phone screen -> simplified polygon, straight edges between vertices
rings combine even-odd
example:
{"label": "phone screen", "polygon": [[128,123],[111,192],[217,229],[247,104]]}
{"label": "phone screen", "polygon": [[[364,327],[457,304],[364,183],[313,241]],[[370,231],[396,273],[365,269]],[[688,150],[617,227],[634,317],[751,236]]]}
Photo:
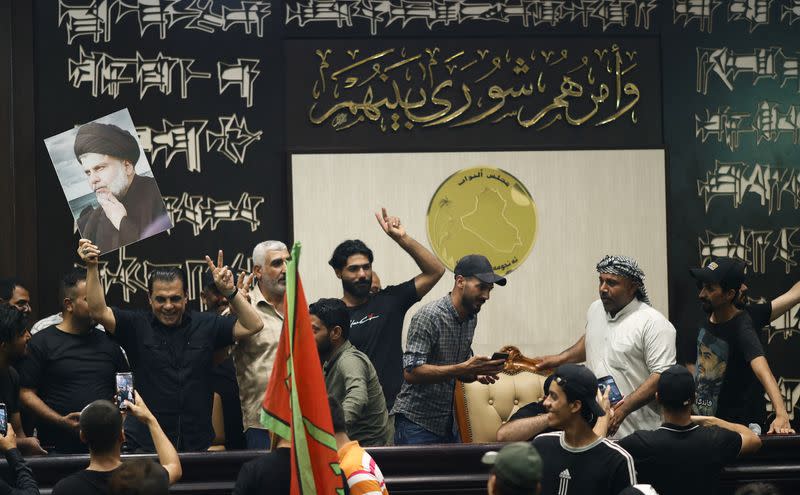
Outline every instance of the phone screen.
{"label": "phone screen", "polygon": [[620,391],[612,376],[609,375],[598,379],[598,386],[601,393],[605,393],[606,387],[610,387],[609,400],[612,406],[614,405],[623,399],[623,396]]}
{"label": "phone screen", "polygon": [[117,404],[120,409],[125,409],[124,401],[126,400],[134,404],[134,389],[133,376],[131,372],[116,373],[116,396]]}
{"label": "phone screen", "polygon": [[5,403],[0,403],[0,432],[4,437],[7,433],[7,409]]}
{"label": "phone screen", "polygon": [[491,360],[496,360],[500,359],[507,360],[510,354],[506,353],[496,352],[491,356]]}

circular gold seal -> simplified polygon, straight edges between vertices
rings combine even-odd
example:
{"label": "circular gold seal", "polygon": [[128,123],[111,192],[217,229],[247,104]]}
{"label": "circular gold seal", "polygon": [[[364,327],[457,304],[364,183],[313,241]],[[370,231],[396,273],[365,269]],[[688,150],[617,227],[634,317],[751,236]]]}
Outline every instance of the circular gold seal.
{"label": "circular gold seal", "polygon": [[501,169],[486,167],[463,169],[449,177],[439,186],[431,200],[427,214],[427,230],[430,244],[441,261],[451,270],[462,256],[469,254],[482,254],[487,257],[498,274],[505,275],[518,268],[529,254],[534,244],[537,226],[536,206],[531,195],[525,186],[511,174]]}

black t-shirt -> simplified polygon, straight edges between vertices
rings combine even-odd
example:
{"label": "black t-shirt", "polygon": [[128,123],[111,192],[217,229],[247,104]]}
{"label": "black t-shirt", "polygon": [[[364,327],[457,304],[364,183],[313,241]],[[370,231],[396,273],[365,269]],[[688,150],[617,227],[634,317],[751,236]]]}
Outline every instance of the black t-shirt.
{"label": "black t-shirt", "polygon": [[277,448],[276,450],[249,461],[242,465],[233,490],[233,495],[260,495],[267,493],[274,495],[290,494],[291,472],[291,448]]}
{"label": "black t-shirt", "polygon": [[543,467],[541,483],[542,489],[540,493],[550,495],[617,495],[625,488],[637,482],[633,458],[622,448],[609,440],[601,438],[586,447],[574,448],[567,445],[563,439],[564,431],[540,434],[532,442],[543,460]]}
{"label": "black t-shirt", "polygon": [[652,485],[660,495],[714,495],[717,491],[720,472],[724,466],[737,458],[742,446],[741,434],[714,426],[705,428],[695,424],[684,426],[665,424],[656,430],[650,431],[639,430],[620,440],[618,444],[632,455],[636,466],[638,481]]}
{"label": "black t-shirt", "polygon": [[[97,471],[83,470],[66,477],[59,481],[53,488],[52,495],[107,495],[109,491],[109,483],[112,476],[119,468],[119,466],[113,470],[104,472]],[[168,473],[162,466],[158,466],[162,469],[164,476],[168,478]]]}
{"label": "black t-shirt", "polygon": [[402,332],[405,315],[409,308],[419,300],[413,279],[396,286],[390,286],[371,296],[367,302],[359,306],[348,308],[351,320],[350,324],[349,339],[356,348],[367,355],[375,368],[382,387],[388,410],[390,411],[403,382],[402,359]]}
{"label": "black t-shirt", "polygon": [[743,309],[750,315],[755,330],[763,347],[766,349],[769,343],[769,326],[771,322],[772,305],[770,301],[766,303],[748,304]]}
{"label": "black t-shirt", "polygon": [[764,355],[763,347],[747,312],[741,311],[735,316],[725,323],[717,324],[706,321],[698,334],[697,347],[698,351],[695,374],[695,379],[697,386],[695,410],[698,414],[718,417],[727,421],[742,424],[756,423],[765,426],[766,412],[763,386],[753,372],[750,363],[753,359]]}
{"label": "black t-shirt", "polygon": [[86,495],[107,495],[109,480],[118,467],[115,470],[104,472],[97,471],[83,470],[61,479],[54,487],[52,493],[54,495],[73,495],[77,494]]}
{"label": "black t-shirt", "polygon": [[[178,451],[197,451],[207,449],[213,438],[211,416],[213,396],[212,384],[213,355],[215,350],[233,344],[234,317],[187,311],[178,326],[165,327],[148,311],[127,311],[112,307],[116,321],[114,337],[126,351],[134,374],[135,385],[167,436]],[[130,451],[154,451],[149,429],[129,415],[124,423]]]}
{"label": "black t-shirt", "polygon": [[0,369],[0,401],[6,405],[8,420],[14,414],[19,412],[19,400],[20,382],[18,372],[11,366],[4,370]]}
{"label": "black t-shirt", "polygon": [[[87,404],[99,399],[112,400],[115,392],[115,373],[130,370],[119,345],[101,330],[94,328],[83,335],[76,335],[63,332],[55,326],[51,326],[35,334],[28,343],[28,355],[19,365],[21,387],[34,389],[45,404],[62,416],[74,412],[80,412]],[[46,448],[52,446],[59,453],[79,453],[88,451],[77,435],[51,423],[39,421],[37,425],[41,444]]]}
{"label": "black t-shirt", "polygon": [[750,315],[754,328],[758,333],[765,327],[769,325],[772,311],[772,305],[770,301],[766,303],[748,304],[743,309]]}

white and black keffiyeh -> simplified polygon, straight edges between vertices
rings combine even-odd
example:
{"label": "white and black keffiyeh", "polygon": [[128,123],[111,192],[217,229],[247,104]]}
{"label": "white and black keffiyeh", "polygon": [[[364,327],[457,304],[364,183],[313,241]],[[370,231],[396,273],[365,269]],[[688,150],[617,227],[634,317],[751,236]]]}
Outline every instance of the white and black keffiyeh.
{"label": "white and black keffiyeh", "polygon": [[639,268],[638,264],[634,259],[627,256],[607,255],[597,264],[597,269],[598,273],[618,275],[628,277],[639,285],[636,295],[639,300],[649,305],[651,304],[645,288],[644,281],[645,275],[643,271]]}

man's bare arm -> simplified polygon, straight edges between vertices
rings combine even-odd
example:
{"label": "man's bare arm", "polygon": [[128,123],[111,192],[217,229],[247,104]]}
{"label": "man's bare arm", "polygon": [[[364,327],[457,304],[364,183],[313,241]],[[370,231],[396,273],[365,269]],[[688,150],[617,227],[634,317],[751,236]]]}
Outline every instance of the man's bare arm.
{"label": "man's bare arm", "polygon": [[128,410],[140,421],[148,427],[160,463],[168,473],[170,484],[175,484],[182,476],[182,469],[179,456],[176,450],[152,413],[147,407],[143,400],[137,391],[134,391],[135,395],[135,404],[132,404],[126,400],[125,404]]}
{"label": "man's bare arm", "polygon": [[420,274],[415,277],[415,287],[419,298],[424,297],[436,284],[441,278],[445,271],[445,267],[434,254],[409,235],[401,224],[399,218],[388,215],[384,207],[381,214],[375,213],[376,218],[384,231],[388,235],[405,251],[409,254],[421,270]]}
{"label": "man's bare arm", "polygon": [[582,335],[576,343],[567,349],[556,355],[552,355],[533,358],[533,360],[539,370],[547,370],[556,368],[567,363],[580,363],[586,361],[585,335]]}
{"label": "man's bare arm", "polygon": [[702,426],[715,426],[739,433],[742,439],[742,444],[740,449],[739,456],[748,454],[758,451],[762,444],[759,436],[746,426],[725,421],[716,417],[704,416],[693,416],[690,417],[692,421]]}
{"label": "man's bare arm", "polygon": [[753,371],[761,383],[770,399],[776,417],[770,426],[768,433],[786,434],[795,433],[794,429],[791,428],[789,417],[785,407],[783,398],[773,374],[765,357],[759,356],[752,360],[750,364]]}
{"label": "man's bare arm", "polygon": [[98,247],[92,244],[90,240],[84,239],[79,240],[78,254],[87,267],[86,289],[87,291],[87,301],[91,318],[96,322],[102,324],[106,331],[113,335],[116,325],[114,313],[107,305],[105,299],[104,291],[99,278],[98,259],[100,252]]}
{"label": "man's bare arm", "polygon": [[33,455],[46,455],[48,452],[41,447],[38,438],[34,437],[27,437],[22,427],[20,413],[16,412],[9,416],[8,421],[17,433],[17,444],[20,451],[24,456]]}
{"label": "man's bare arm", "polygon": [[798,281],[786,292],[772,301],[771,304],[771,310],[770,321],[774,321],[796,305],[800,304],[800,281]]}
{"label": "man's bare arm", "polygon": [[614,411],[614,415],[609,419],[608,435],[614,435],[622,422],[629,414],[639,409],[650,402],[654,399],[660,377],[660,373],[652,373],[642,384],[622,401],[617,406]]}
{"label": "man's bare arm", "polygon": [[46,404],[38,395],[35,389],[22,387],[20,390],[20,399],[23,405],[41,419],[54,425],[73,429],[77,432],[79,425],[79,421],[80,411],[73,412],[64,416],[60,415]]}
{"label": "man's bare arm", "polygon": [[450,379],[463,377],[467,379],[480,375],[495,375],[501,371],[505,364],[505,360],[501,359],[496,360],[492,360],[488,357],[482,356],[473,356],[465,362],[451,365],[439,365],[423,364],[404,371],[404,378],[409,384],[440,383]]}
{"label": "man's bare arm", "polygon": [[510,421],[504,424],[498,429],[496,438],[498,442],[527,441],[545,430],[548,426],[547,414],[541,414],[539,415]]}

